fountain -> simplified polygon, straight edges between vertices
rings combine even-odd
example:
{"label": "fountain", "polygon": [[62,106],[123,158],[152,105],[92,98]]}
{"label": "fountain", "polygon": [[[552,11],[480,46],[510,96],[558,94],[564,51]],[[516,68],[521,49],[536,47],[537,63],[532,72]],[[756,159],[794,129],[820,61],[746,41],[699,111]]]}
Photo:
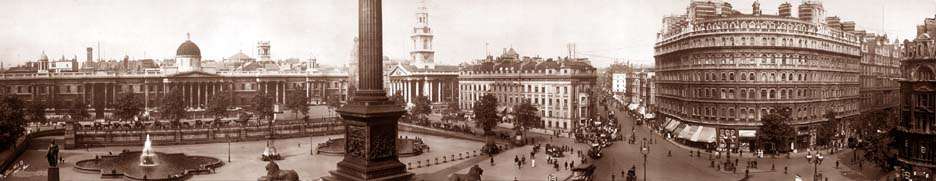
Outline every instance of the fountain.
{"label": "fountain", "polygon": [[189,156],[182,153],[169,153],[155,152],[152,147],[152,140],[147,134],[142,151],[124,151],[116,155],[106,155],[96,156],[92,159],[82,160],[75,163],[75,169],[85,173],[99,173],[102,178],[112,178],[123,177],[129,180],[177,180],[187,178],[193,175],[213,173],[213,169],[223,165],[222,161],[213,157],[199,156]]}
{"label": "fountain", "polygon": [[138,165],[146,167],[156,166],[158,164],[154,161],[156,160],[155,158],[156,156],[152,149],[152,145],[151,140],[149,135],[147,133],[146,139],[144,143],[144,147],[141,153],[140,158],[140,164]]}

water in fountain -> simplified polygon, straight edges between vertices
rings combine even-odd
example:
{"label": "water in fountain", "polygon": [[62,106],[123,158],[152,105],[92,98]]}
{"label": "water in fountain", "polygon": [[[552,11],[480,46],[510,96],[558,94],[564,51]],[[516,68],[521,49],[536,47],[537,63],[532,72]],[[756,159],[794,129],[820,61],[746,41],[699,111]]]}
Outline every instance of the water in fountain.
{"label": "water in fountain", "polygon": [[149,135],[148,134],[144,143],[144,147],[141,154],[140,155],[140,166],[156,166],[157,164],[155,161],[156,154],[155,153],[152,149],[152,145],[151,140]]}

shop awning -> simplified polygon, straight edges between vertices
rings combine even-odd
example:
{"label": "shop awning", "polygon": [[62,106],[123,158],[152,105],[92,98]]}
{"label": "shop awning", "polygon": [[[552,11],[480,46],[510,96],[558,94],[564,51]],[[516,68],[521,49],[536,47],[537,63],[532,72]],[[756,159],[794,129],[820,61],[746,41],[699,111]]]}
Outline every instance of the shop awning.
{"label": "shop awning", "polygon": [[710,143],[711,143],[715,142],[716,134],[716,129],[712,127],[701,127],[700,131],[695,135],[699,136],[694,139],[691,139],[691,141]]}
{"label": "shop awning", "polygon": [[756,130],[739,130],[738,133],[739,137],[746,138],[752,138],[756,137]]}
{"label": "shop awning", "polygon": [[636,110],[636,109],[638,106],[638,104],[632,103],[633,104],[629,104],[628,107],[629,110]]}
{"label": "shop awning", "polygon": [[685,129],[689,126],[686,124],[679,124],[677,121],[676,124],[677,125],[675,129],[672,133],[673,133],[674,137],[678,137],[684,129]]}
{"label": "shop awning", "polygon": [[685,139],[689,139],[691,140],[696,133],[697,133],[700,128],[699,126],[688,126],[681,131],[678,137],[678,138]]}
{"label": "shop awning", "polygon": [[673,121],[671,120],[666,126],[665,128],[666,130],[671,132],[675,130],[680,123],[677,121]]}

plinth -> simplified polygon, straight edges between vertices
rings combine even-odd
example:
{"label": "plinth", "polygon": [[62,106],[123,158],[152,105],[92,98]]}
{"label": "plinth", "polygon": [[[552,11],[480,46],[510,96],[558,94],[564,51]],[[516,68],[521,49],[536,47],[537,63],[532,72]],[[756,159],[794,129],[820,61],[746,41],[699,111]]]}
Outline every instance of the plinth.
{"label": "plinth", "polygon": [[397,130],[397,121],[404,112],[402,108],[388,100],[383,88],[382,21],[382,5],[381,0],[358,0],[359,4],[358,32],[360,39],[358,46],[358,88],[354,93],[350,103],[341,107],[338,111],[345,123],[345,154],[343,160],[337,164],[337,169],[330,172],[331,176],[322,179],[327,180],[338,180],[347,181],[370,180],[392,181],[401,180],[411,180],[414,174],[406,172],[406,166],[399,161],[396,148]]}
{"label": "plinth", "polygon": [[56,166],[50,166],[49,168],[48,166],[47,175],[48,175],[47,180],[50,181],[59,181],[60,179],[59,172],[59,168]]}
{"label": "plinth", "polygon": [[331,176],[324,180],[411,180],[414,174],[406,172],[406,166],[398,160],[396,145],[396,140],[398,136],[397,121],[405,111],[399,107],[386,101],[386,104],[370,105],[354,104],[346,105],[337,111],[345,121],[346,153],[343,160],[337,164],[337,170],[330,171]]}

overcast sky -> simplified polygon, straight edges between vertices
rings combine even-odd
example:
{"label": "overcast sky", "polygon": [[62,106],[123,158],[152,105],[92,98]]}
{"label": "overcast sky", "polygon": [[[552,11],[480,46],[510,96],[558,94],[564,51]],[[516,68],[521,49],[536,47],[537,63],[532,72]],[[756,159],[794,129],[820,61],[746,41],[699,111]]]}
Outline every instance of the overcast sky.
{"label": "overcast sky", "polygon": [[[344,64],[349,60],[357,27],[357,1],[352,0],[29,0],[0,0],[0,58],[7,66],[37,59],[43,50],[53,59],[77,56],[84,61],[84,47],[96,47],[99,41],[106,58],[113,59],[127,55],[133,58],[172,58],[178,45],[184,41],[188,31],[206,59],[220,59],[242,51],[256,58],[256,41],[270,41],[274,58],[301,58],[316,57],[324,64]],[[496,55],[505,47],[515,47],[521,55],[553,57],[567,55],[565,44],[575,43],[580,54],[591,58],[597,66],[605,66],[611,62],[610,57],[652,64],[652,47],[663,16],[684,13],[690,0],[429,0],[430,24],[435,35],[436,63],[454,64],[484,57],[486,42]],[[936,0],[824,0],[826,14],[857,22],[859,28],[904,39],[915,37],[915,26],[936,15]],[[416,0],[384,0],[384,55],[399,59],[407,58],[411,47],[409,33],[415,21]],[[752,0],[730,0],[735,9],[750,14]],[[762,0],[764,13],[774,14],[781,0]],[[795,7],[801,1],[791,0]]]}

